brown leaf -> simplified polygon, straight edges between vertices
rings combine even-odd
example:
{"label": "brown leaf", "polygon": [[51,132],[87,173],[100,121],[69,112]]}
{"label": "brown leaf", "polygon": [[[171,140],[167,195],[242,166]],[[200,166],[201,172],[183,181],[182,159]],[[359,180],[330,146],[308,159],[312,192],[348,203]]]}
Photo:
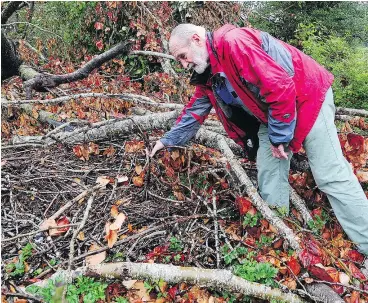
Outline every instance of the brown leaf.
{"label": "brown leaf", "polygon": [[143,149],[144,147],[144,142],[142,141],[133,140],[131,141],[126,142],[125,147],[125,151],[128,153],[134,153]]}
{"label": "brown leaf", "polygon": [[[106,251],[105,251],[92,255],[86,257],[86,262],[87,266],[91,266],[99,264],[103,262],[106,258]],[[101,247],[93,243],[89,249],[89,251],[94,251],[100,249]]]}
{"label": "brown leaf", "polygon": [[174,191],[173,193],[176,198],[180,201],[184,201],[185,199],[185,197],[182,192],[180,192]]}
{"label": "brown leaf", "polygon": [[296,289],[297,284],[295,279],[291,278],[286,278],[284,282],[282,282],[282,284],[288,287],[288,288],[293,290]]}
{"label": "brown leaf", "polygon": [[117,183],[121,183],[126,182],[130,179],[126,176],[118,175],[116,179],[117,179]]}
{"label": "brown leaf", "polygon": [[171,153],[171,158],[175,161],[178,157],[179,159],[180,155],[179,151],[176,150]]}
{"label": "brown leaf", "polygon": [[141,165],[137,165],[135,168],[135,173],[136,171],[137,175],[140,175],[143,170],[142,166]]}
{"label": "brown leaf", "polygon": [[133,184],[138,187],[142,187],[144,183],[144,181],[142,177],[140,176],[136,176],[134,177],[133,178]]}
{"label": "brown leaf", "polygon": [[96,181],[96,183],[101,184],[99,185],[106,186],[109,182],[110,184],[110,178],[107,176],[99,176]]}
{"label": "brown leaf", "polygon": [[89,153],[97,155],[99,154],[99,146],[93,142],[90,142],[88,145]]}
{"label": "brown leaf", "polygon": [[111,215],[113,218],[117,218],[118,214],[119,214],[118,207],[115,205],[114,204],[111,208]]}
{"label": "brown leaf", "polygon": [[119,230],[124,222],[125,222],[126,218],[125,214],[123,213],[119,213],[116,218],[116,219],[113,224],[112,224],[109,226],[110,230]]}
{"label": "brown leaf", "polygon": [[83,231],[82,231],[78,233],[77,239],[81,241],[84,241],[85,237],[85,235]]}
{"label": "brown leaf", "polygon": [[111,145],[103,152],[103,155],[106,155],[108,157],[112,157],[115,153],[116,152],[115,148]]}
{"label": "brown leaf", "polygon": [[114,247],[113,246],[116,242],[118,237],[117,234],[117,230],[110,230],[110,224],[111,223],[107,222],[105,227],[106,233],[105,239],[106,239],[108,243],[108,247],[110,248]]}

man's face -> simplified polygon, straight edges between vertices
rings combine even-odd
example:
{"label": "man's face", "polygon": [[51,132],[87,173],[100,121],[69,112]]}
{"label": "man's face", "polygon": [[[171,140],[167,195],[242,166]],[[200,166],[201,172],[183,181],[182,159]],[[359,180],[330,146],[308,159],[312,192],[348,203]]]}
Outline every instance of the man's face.
{"label": "man's face", "polygon": [[199,74],[203,73],[209,65],[209,56],[206,45],[201,40],[191,39],[189,45],[177,48],[173,53],[174,57],[181,63],[184,68],[188,69],[192,68]]}

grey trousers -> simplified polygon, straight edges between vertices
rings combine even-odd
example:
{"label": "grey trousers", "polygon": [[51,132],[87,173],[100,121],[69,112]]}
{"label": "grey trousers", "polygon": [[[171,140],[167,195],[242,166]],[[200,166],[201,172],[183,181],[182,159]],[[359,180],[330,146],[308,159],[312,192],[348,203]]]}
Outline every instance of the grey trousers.
{"label": "grey trousers", "polygon": [[[314,125],[304,142],[304,146],[312,172],[318,188],[326,194],[337,218],[344,230],[351,240],[357,244],[359,249],[368,256],[368,201],[350,165],[343,156],[334,122],[335,112],[332,89],[330,88],[327,93],[322,108]],[[260,142],[260,146],[257,155],[258,178],[260,193],[263,199],[271,205],[284,208],[289,209],[289,189],[288,176],[292,154],[290,152],[288,160],[281,160],[273,157],[271,151],[267,127],[263,124],[259,130],[258,134]]]}

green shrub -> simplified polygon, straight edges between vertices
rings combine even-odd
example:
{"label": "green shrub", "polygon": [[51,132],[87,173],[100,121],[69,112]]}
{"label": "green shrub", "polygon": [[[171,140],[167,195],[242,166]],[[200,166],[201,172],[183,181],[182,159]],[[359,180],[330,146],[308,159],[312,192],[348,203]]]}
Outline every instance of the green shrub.
{"label": "green shrub", "polygon": [[[333,85],[335,104],[339,106],[357,108],[368,109],[368,72],[367,68],[368,56],[368,48],[357,45],[350,45],[345,38],[332,35],[325,37],[318,32],[313,24],[304,25],[300,23],[296,36],[299,44],[301,44],[303,51],[329,70],[335,77]],[[294,44],[297,42],[294,40]]]}

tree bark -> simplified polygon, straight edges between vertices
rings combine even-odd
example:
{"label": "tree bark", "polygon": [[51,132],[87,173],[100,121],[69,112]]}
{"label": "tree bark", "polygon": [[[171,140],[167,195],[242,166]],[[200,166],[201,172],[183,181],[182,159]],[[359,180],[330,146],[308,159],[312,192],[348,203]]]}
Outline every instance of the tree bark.
{"label": "tree bark", "polygon": [[368,115],[368,111],[366,110],[361,109],[345,108],[341,107],[337,107],[336,110],[336,114],[343,115],[355,116],[366,117],[367,119]]}
{"label": "tree bark", "polygon": [[192,267],[184,267],[162,264],[139,263],[122,262],[118,263],[111,263],[101,264],[87,268],[80,269],[79,273],[93,276],[97,275],[107,277],[122,278],[127,276],[138,279],[151,279],[155,280],[161,279],[169,283],[174,283],[187,282],[201,285],[215,289],[223,289],[235,293],[241,293],[245,295],[266,300],[274,300],[278,302],[302,303],[307,302],[295,294],[289,293],[284,293],[280,290],[257,283],[248,281],[234,275],[229,270],[213,269],[203,269]]}
{"label": "tree bark", "polygon": [[23,3],[22,1],[10,1],[8,5],[5,7],[1,13],[1,24],[5,24],[15,11],[17,11],[19,8]]}
{"label": "tree bark", "polygon": [[27,99],[31,99],[32,94],[32,90],[35,90],[47,87],[48,88],[52,88],[57,86],[63,83],[67,83],[77,81],[85,78],[96,68],[100,67],[104,63],[119,55],[124,55],[129,53],[130,47],[130,42],[122,42],[111,49],[95,57],[80,68],[76,71],[71,73],[61,75],[41,74],[36,75],[33,79],[27,80],[24,84]]}
{"label": "tree bark", "polygon": [[21,60],[19,58],[16,48],[15,43],[10,40],[4,35],[3,31],[1,31],[1,59],[2,57],[1,64],[1,77],[2,81],[9,78],[13,76],[19,75],[19,68],[21,64]]}

